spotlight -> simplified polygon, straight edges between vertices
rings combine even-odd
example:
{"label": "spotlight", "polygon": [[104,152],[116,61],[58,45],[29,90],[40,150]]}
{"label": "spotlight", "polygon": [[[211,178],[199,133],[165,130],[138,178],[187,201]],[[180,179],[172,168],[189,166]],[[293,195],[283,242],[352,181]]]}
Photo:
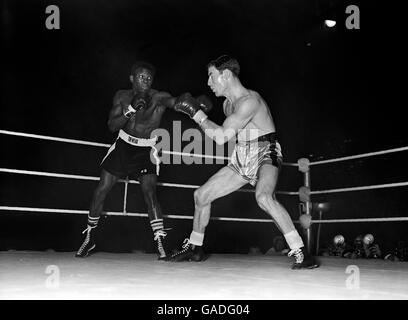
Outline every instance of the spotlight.
{"label": "spotlight", "polygon": [[325,20],[325,25],[330,28],[335,26],[336,25],[336,21],[334,20]]}

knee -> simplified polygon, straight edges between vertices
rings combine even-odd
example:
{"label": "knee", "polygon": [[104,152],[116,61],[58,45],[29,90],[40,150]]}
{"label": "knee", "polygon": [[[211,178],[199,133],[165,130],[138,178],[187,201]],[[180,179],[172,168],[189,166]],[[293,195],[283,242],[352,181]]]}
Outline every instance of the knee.
{"label": "knee", "polygon": [[267,210],[265,209],[272,205],[273,205],[273,200],[272,195],[269,194],[265,192],[258,192],[260,193],[256,193],[256,199],[257,203],[262,209]]}
{"label": "knee", "polygon": [[203,206],[208,204],[209,203],[210,203],[209,199],[208,194],[206,191],[201,188],[198,188],[194,193],[194,200],[196,205],[199,206]]}

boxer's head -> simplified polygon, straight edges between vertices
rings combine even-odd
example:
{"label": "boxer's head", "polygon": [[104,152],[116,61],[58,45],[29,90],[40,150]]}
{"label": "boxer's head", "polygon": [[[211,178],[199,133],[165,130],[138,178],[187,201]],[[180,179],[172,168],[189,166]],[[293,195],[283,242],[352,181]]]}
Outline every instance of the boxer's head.
{"label": "boxer's head", "polygon": [[129,78],[131,82],[134,89],[138,91],[146,91],[150,89],[152,85],[154,79],[155,73],[155,67],[149,63],[143,61],[139,61],[132,65],[131,73]]}
{"label": "boxer's head", "polygon": [[240,70],[240,66],[237,60],[227,55],[223,55],[213,60],[207,64],[208,76],[208,84],[216,96],[220,96],[224,93],[230,82],[234,77],[238,77]]}

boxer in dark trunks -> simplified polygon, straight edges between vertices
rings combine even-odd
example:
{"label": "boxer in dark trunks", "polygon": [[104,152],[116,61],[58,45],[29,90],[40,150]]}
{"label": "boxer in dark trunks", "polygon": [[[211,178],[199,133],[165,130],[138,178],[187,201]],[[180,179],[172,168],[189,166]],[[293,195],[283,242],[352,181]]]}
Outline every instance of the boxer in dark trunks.
{"label": "boxer in dark trunks", "polygon": [[239,189],[249,182],[256,187],[255,197],[258,204],[275,222],[278,228],[283,234],[290,249],[289,255],[295,258],[292,269],[313,268],[318,266],[313,257],[309,255],[288,213],[275,197],[275,189],[282,160],[281,148],[277,140],[275,125],[267,104],[257,92],[245,88],[238,77],[240,67],[237,60],[228,56],[222,56],[208,63],[208,84],[216,96],[222,96],[226,98],[223,106],[226,117],[224,123],[220,126],[209,120],[206,114],[201,111],[195,99],[188,95],[180,96],[177,100],[174,109],[187,114],[201,127],[206,134],[218,144],[223,144],[236,136],[237,142],[229,164],[222,168],[194,193],[195,209],[193,224],[193,230],[189,238],[185,239],[182,248],[170,256],[167,260],[174,261],[200,261],[206,258],[202,248],[205,230],[209,222],[210,217],[211,203],[215,200]]}
{"label": "boxer in dark trunks", "polygon": [[120,90],[114,95],[112,108],[109,115],[108,126],[111,132],[120,131],[115,142],[110,148],[101,163],[102,169],[98,186],[94,192],[89,211],[87,227],[82,233],[86,233],[84,240],[75,257],[87,257],[95,247],[94,233],[103,209],[105,198],[118,180],[126,177],[139,180],[144,199],[148,209],[148,214],[159,259],[163,259],[167,256],[164,241],[166,235],[161,208],[156,195],[156,186],[160,160],[154,147],[157,138],[151,136],[152,131],[159,127],[165,108],[174,106],[175,98],[165,92],[159,92],[151,87],[154,79],[155,69],[151,64],[144,62],[138,62],[132,66],[130,78],[133,87],[129,90]]}

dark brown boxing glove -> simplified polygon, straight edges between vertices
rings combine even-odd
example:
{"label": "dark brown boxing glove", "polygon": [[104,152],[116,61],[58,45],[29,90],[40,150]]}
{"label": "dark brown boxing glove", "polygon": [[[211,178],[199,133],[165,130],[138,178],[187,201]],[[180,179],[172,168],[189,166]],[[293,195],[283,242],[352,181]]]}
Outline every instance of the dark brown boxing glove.
{"label": "dark brown boxing glove", "polygon": [[201,96],[196,97],[196,99],[200,106],[201,110],[202,110],[206,113],[210,112],[212,110],[213,106],[212,102],[208,96],[204,95],[199,95]]}
{"label": "dark brown boxing glove", "polygon": [[181,95],[176,99],[176,100],[174,108],[176,111],[181,112],[186,114],[195,121],[199,124],[203,124],[202,123],[206,118],[207,120],[207,115],[201,110],[201,106],[199,102],[193,97],[192,97],[190,93],[185,93]]}

